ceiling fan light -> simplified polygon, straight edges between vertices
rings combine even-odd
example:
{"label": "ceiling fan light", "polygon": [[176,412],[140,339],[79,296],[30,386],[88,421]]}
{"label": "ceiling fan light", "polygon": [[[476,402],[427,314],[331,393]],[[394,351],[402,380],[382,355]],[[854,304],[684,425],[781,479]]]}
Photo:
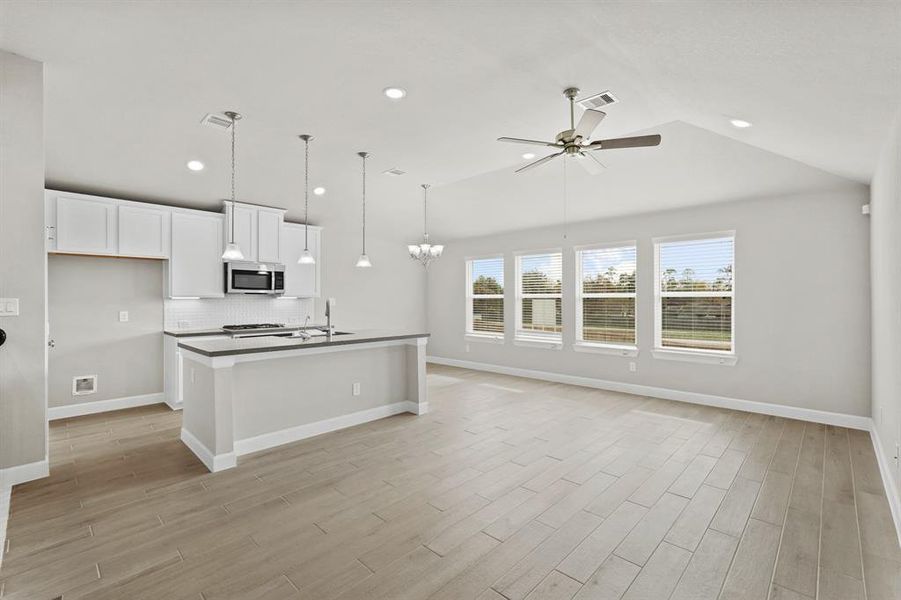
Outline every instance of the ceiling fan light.
{"label": "ceiling fan light", "polygon": [[442,245],[434,245],[430,247],[430,252],[433,257],[437,258],[441,256],[443,252],[444,246]]}
{"label": "ceiling fan light", "polygon": [[370,268],[372,265],[368,255],[365,254],[361,254],[357,261],[355,266],[358,268]]}
{"label": "ceiling fan light", "polygon": [[420,247],[417,245],[408,245],[408,251],[411,257],[416,258],[420,255],[421,251]]}
{"label": "ceiling fan light", "polygon": [[307,249],[305,249],[300,256],[297,262],[299,264],[315,264],[315,259],[311,252]]}
{"label": "ceiling fan light", "polygon": [[239,261],[244,260],[244,256],[238,245],[233,242],[227,243],[227,245],[225,250],[222,255],[222,259],[228,261]]}

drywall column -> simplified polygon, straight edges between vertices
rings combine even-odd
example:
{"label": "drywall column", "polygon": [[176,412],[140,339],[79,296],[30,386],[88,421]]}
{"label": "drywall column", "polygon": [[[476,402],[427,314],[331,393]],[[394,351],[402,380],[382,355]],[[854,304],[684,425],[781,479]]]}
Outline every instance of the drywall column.
{"label": "drywall column", "polygon": [[901,119],[900,112],[890,130],[890,135],[880,157],[871,185],[871,295],[872,415],[874,422],[873,439],[896,524],[901,531],[901,461],[898,456],[898,446],[901,442],[901,234]]}
{"label": "drywall column", "polygon": [[46,399],[46,257],[44,245],[43,64],[0,50],[0,298],[18,298],[18,316],[0,316],[0,326],[8,336],[0,351],[0,488],[48,475]]}

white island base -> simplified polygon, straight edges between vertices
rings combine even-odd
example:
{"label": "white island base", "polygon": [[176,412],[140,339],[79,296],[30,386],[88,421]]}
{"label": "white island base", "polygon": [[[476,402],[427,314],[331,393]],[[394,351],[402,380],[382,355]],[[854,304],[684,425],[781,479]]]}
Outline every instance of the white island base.
{"label": "white island base", "polygon": [[[427,335],[402,339],[369,341],[363,336],[353,336],[360,341],[343,340],[340,344],[315,343],[286,345],[280,340],[268,346],[265,342],[243,340],[182,344],[180,349],[184,358],[183,381],[184,399],[181,439],[212,472],[236,467],[237,457],[404,412],[423,414],[428,410],[426,393],[425,350]],[[228,354],[227,344],[234,344],[235,354]],[[248,346],[260,346],[260,351],[248,350]]]}

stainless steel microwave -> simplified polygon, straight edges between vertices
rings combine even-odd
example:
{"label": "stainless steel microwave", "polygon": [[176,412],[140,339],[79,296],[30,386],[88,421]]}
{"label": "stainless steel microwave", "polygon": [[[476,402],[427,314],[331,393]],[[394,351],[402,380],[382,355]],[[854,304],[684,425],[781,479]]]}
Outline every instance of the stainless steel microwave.
{"label": "stainless steel microwave", "polygon": [[232,294],[263,294],[276,295],[283,294],[285,290],[285,268],[283,264],[248,262],[225,262],[225,292]]}

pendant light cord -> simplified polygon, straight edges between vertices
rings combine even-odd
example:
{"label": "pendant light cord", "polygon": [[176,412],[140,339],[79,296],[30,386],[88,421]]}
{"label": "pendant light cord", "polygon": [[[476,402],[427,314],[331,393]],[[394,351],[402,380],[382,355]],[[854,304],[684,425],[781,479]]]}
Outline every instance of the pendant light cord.
{"label": "pendant light cord", "polygon": [[429,187],[428,183],[423,185],[424,193],[424,238],[427,243],[429,238],[427,224],[427,209],[428,191]]}
{"label": "pendant light cord", "polygon": [[362,185],[362,255],[366,254],[366,158],[365,154],[362,158],[362,174],[363,178]]}
{"label": "pendant light cord", "polygon": [[235,226],[235,197],[236,161],[236,154],[235,150],[236,142],[236,127],[237,119],[232,115],[231,140],[231,198],[232,202],[231,231],[231,238],[230,243],[234,244]]}
{"label": "pendant light cord", "polygon": [[305,239],[305,246],[304,251],[309,252],[308,245],[308,197],[309,193],[308,176],[309,146],[309,137],[303,141],[305,141],[305,205],[304,209]]}

